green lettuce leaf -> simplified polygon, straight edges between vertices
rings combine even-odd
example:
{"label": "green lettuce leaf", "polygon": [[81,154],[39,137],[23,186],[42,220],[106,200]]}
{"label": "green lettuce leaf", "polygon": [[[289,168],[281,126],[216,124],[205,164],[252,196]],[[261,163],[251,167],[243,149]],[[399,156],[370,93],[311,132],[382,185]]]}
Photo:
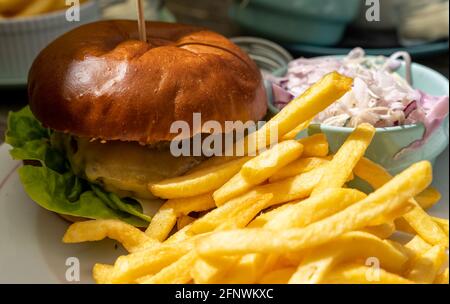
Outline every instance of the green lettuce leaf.
{"label": "green lettuce leaf", "polygon": [[116,195],[105,191],[99,187],[87,181],[76,176],[71,169],[68,161],[65,156],[64,152],[53,146],[50,139],[51,131],[43,127],[33,115],[28,106],[17,112],[11,112],[8,118],[8,128],[6,134],[6,142],[13,147],[10,153],[15,160],[32,160],[38,162],[41,166],[26,165],[19,169],[19,175],[25,190],[31,199],[47,210],[62,214],[93,219],[119,219],[138,227],[147,227],[151,218],[142,213],[142,206],[134,199],[120,198]]}

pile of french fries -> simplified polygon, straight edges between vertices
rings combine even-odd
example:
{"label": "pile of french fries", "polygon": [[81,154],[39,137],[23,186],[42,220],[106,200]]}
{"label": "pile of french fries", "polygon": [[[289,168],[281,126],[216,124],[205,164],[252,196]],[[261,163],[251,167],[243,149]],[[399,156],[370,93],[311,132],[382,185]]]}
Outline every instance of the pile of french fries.
{"label": "pile of french fries", "polygon": [[[247,137],[246,141],[254,140],[265,147],[272,147],[252,156],[250,147],[244,157],[214,157],[180,177],[149,185],[155,195],[167,199],[154,217],[145,232],[117,220],[95,220],[71,224],[62,241],[69,243],[96,241],[109,237],[121,243],[130,254],[119,257],[113,265],[96,264],[93,270],[94,280],[99,283],[340,283],[387,283],[391,284],[418,283],[448,283],[447,253],[449,238],[449,221],[432,217],[425,211],[439,201],[441,194],[429,186],[432,179],[431,164],[425,161],[417,163],[394,177],[381,167],[363,156],[376,131],[370,124],[359,125],[334,155],[329,154],[326,136],[320,134],[297,140],[294,135],[308,126],[310,119],[339,98],[350,89],[353,80],[332,72],[312,87],[303,95],[293,101],[263,127]],[[366,194],[346,184],[357,176],[372,186],[373,192]],[[270,141],[269,131],[274,129],[281,140],[273,146]],[[395,236],[400,233],[408,234],[409,240],[400,244]]]}
{"label": "pile of french fries", "polygon": [[[0,18],[5,18],[26,17],[38,15],[60,10],[67,9],[68,7],[65,0],[0,0]],[[88,0],[80,0],[80,4],[85,2]]]}

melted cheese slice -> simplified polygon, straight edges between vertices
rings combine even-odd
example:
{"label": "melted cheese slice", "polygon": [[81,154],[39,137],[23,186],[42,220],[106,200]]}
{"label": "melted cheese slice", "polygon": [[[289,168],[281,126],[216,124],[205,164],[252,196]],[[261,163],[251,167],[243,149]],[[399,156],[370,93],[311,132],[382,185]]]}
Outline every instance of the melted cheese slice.
{"label": "melted cheese slice", "polygon": [[127,196],[142,199],[153,199],[155,198],[148,189],[148,184],[184,174],[191,168],[200,163],[201,159],[197,157],[173,157],[168,149],[160,150],[142,146],[136,143],[131,143],[115,141],[103,143],[97,141],[91,142],[87,140],[78,138],[77,140],[77,151],[74,153],[68,153],[72,166],[77,174],[82,174],[91,182],[101,183],[107,191],[114,192],[121,196]]}

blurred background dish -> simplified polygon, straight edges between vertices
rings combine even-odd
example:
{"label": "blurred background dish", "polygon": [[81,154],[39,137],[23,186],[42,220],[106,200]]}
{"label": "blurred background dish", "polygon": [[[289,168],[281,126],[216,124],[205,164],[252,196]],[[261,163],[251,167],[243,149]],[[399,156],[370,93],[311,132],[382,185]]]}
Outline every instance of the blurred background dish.
{"label": "blurred background dish", "polygon": [[269,40],[255,37],[235,37],[230,39],[249,54],[250,58],[252,58],[259,67],[263,74],[271,74],[280,76],[287,72],[287,66],[289,62],[293,60],[293,58],[289,52],[279,45]]}
{"label": "blurred background dish", "polygon": [[361,0],[343,0],[339,1],[331,0],[280,0],[276,1],[266,0],[251,0],[238,3],[234,3],[231,7],[230,13],[233,19],[241,26],[245,29],[257,34],[280,41],[296,43],[303,43],[328,46],[338,43],[341,39],[344,33],[346,26],[355,19],[360,9]]}
{"label": "blurred background dish", "polygon": [[[8,18],[0,19],[0,86],[18,86],[26,84],[28,71],[34,59],[41,50],[50,42],[62,34],[81,24],[90,22],[100,19],[100,13],[97,1],[87,1],[82,4],[80,8],[80,22],[68,22],[66,19],[66,11],[59,9],[55,11],[52,6],[46,7],[41,7],[27,6],[17,13],[11,11],[7,14]],[[59,0],[54,3],[60,4]]]}
{"label": "blurred background dish", "polygon": [[[102,15],[103,19],[136,19],[136,0],[99,0],[102,8]],[[176,21],[174,16],[167,8],[164,4],[164,0],[147,0],[143,2],[144,6],[144,15],[146,20],[156,20],[168,22],[174,22]]]}

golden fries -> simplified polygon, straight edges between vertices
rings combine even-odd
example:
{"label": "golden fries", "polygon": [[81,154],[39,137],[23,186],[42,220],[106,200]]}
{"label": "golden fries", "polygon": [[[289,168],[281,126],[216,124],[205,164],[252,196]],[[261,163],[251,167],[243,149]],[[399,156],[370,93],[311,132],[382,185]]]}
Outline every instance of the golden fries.
{"label": "golden fries", "polygon": [[[448,237],[438,224],[434,222],[412,197],[410,200],[415,207],[408,213],[403,216],[405,220],[423,239],[432,244],[437,245],[441,245],[447,248],[449,243]],[[387,182],[392,179],[392,176],[380,166],[364,158],[359,161],[354,170],[356,175],[366,181],[375,189],[380,187]],[[408,226],[402,225],[404,227]]]}
{"label": "golden fries", "polygon": [[295,273],[296,269],[293,267],[287,267],[285,268],[277,269],[264,275],[260,280],[259,283],[264,284],[287,284],[292,275]]}
{"label": "golden fries", "polygon": [[363,156],[375,133],[375,128],[368,124],[361,124],[354,130],[334,156],[330,163],[325,166],[326,170],[319,183],[314,189],[312,195],[319,193],[325,189],[330,188],[339,188],[343,186],[352,172],[354,167]]}
{"label": "golden fries", "polygon": [[369,233],[359,232],[350,232],[343,235],[335,241],[312,250],[303,260],[288,283],[300,284],[311,283],[318,283],[322,282],[327,273],[336,265],[343,262],[350,262],[356,259],[364,259],[376,257],[380,264],[383,268],[396,273],[400,273],[408,260],[408,256],[390,243],[382,240]]}
{"label": "golden fries", "polygon": [[[255,204],[259,210],[250,209],[252,210],[249,212],[256,214],[267,206],[273,198],[272,193],[266,193],[259,195],[249,196],[244,200],[237,200],[231,201],[220,207],[210,212],[203,217],[194,222],[188,232],[194,234],[199,234],[212,231],[223,225],[228,227],[230,224],[226,224],[230,219],[232,220],[239,217]],[[248,217],[248,221],[244,225],[244,226],[253,219]],[[243,219],[247,220],[245,217]]]}
{"label": "golden fries", "polygon": [[282,138],[282,140],[291,140],[296,138],[298,134],[304,130],[306,130],[310,124],[312,120],[313,119],[310,119],[302,123],[292,130],[285,134]]}
{"label": "golden fries", "polygon": [[168,199],[192,197],[195,196],[208,193],[219,188],[224,184],[241,169],[242,165],[250,159],[250,157],[243,157],[220,165],[215,167],[208,167],[190,174],[175,178],[165,180],[158,183],[149,185],[150,191],[156,196]]}
{"label": "golden fries", "polygon": [[5,16],[13,16],[17,14],[20,11],[28,4],[29,4],[29,0],[1,0],[0,3],[0,14]]}
{"label": "golden fries", "polygon": [[445,271],[437,275],[437,276],[433,284],[449,284],[449,268],[446,268]]}
{"label": "golden fries", "polygon": [[[297,133],[307,127],[314,116],[349,89],[352,80],[333,73],[326,76],[302,96],[292,102],[262,128],[248,136],[244,141],[257,143],[244,151],[251,157],[213,157],[190,171],[186,175],[148,186],[154,194],[168,199],[156,213],[145,233],[120,221],[91,221],[73,224],[66,233],[64,242],[96,241],[108,237],[119,240],[130,253],[117,259],[114,265],[95,264],[93,271],[94,280],[99,283],[142,283],[146,284],[199,283],[283,284],[288,283],[374,284],[401,284],[424,283],[448,284],[448,268],[443,271],[448,245],[448,220],[429,216],[423,209],[429,208],[440,199],[440,192],[429,186],[432,176],[430,163],[426,161],[418,162],[393,178],[383,167],[363,157],[376,129],[366,124],[359,125],[334,155],[330,155],[326,135],[319,134],[296,140]],[[370,184],[374,191],[368,194],[347,187],[345,183],[353,178],[353,173]],[[405,244],[394,240],[396,231],[408,232],[412,238]],[[274,132],[282,140],[270,149],[260,152],[272,143],[270,136]]]}
{"label": "golden fries", "polygon": [[339,267],[335,269],[325,278],[324,282],[330,284],[414,284],[414,282],[404,278],[396,274],[390,273],[382,269],[376,269],[369,267],[361,265],[355,264],[347,264]]}
{"label": "golden fries", "polygon": [[326,137],[324,133],[321,133],[306,137],[298,140],[299,143],[303,145],[303,151],[302,156],[305,157],[324,157],[328,155],[329,151],[329,147],[328,142]]}
{"label": "golden fries", "polygon": [[278,144],[255,157],[244,164],[241,170],[242,176],[249,181],[253,181],[256,185],[266,180],[275,172],[279,169],[285,166],[299,157],[303,151],[303,145],[293,140],[291,141],[285,141]]}
{"label": "golden fries", "polygon": [[304,173],[311,171],[315,169],[328,163],[329,162],[327,159],[316,157],[309,157],[305,158],[301,158],[289,164],[289,166],[283,168],[274,173],[269,179],[269,182],[273,183],[280,180],[284,179]]}
{"label": "golden fries", "polygon": [[145,233],[152,238],[163,242],[168,236],[177,222],[177,219],[188,216],[192,212],[198,212],[215,208],[215,204],[211,194],[202,195],[180,199],[174,199],[166,201],[160,208],[153,218]]}
{"label": "golden fries", "polygon": [[[67,9],[70,4],[66,4],[66,0],[4,0],[0,0],[0,16],[3,15],[7,18],[22,17],[27,17],[44,14],[65,9]],[[88,1],[86,0],[80,0],[80,5]]]}
{"label": "golden fries", "polygon": [[447,257],[443,246],[436,245],[424,253],[418,256],[415,260],[411,268],[408,272],[407,277],[408,279],[417,283],[426,284],[431,284],[435,279],[440,269]]}
{"label": "golden fries", "polygon": [[119,241],[124,246],[127,251],[132,252],[142,247],[151,246],[159,243],[158,241],[147,236],[142,231],[135,227],[118,220],[92,220],[90,221],[78,222],[71,225],[66,232],[63,238],[63,243],[77,243],[91,241],[98,241],[107,237]]}
{"label": "golden fries", "polygon": [[416,200],[420,206],[424,209],[428,209],[430,208],[438,202],[441,198],[441,194],[435,189],[436,188],[430,187],[426,189],[421,193],[415,197]]}
{"label": "golden fries", "polygon": [[196,256],[195,252],[189,252],[177,261],[166,267],[156,274],[147,276],[137,279],[137,282],[141,284],[185,284],[189,283],[192,279],[190,272],[191,270],[190,266],[195,262]]}
{"label": "golden fries", "polygon": [[258,185],[265,181],[274,173],[299,157],[303,150],[303,146],[295,141],[285,141],[262,153],[261,154],[245,163],[239,173],[234,176],[220,188],[214,192],[213,196],[217,205],[220,205],[242,193],[248,190],[253,186]]}
{"label": "golden fries", "polygon": [[406,200],[422,191],[431,183],[431,166],[429,162],[421,162],[413,165],[395,177],[390,181],[361,201],[328,218],[310,225],[304,228],[273,232],[265,229],[255,229],[244,231],[236,231],[218,232],[201,240],[196,248],[200,256],[254,253],[280,253],[305,249],[325,243],[334,239],[343,233],[392,220],[402,215],[413,206]]}

